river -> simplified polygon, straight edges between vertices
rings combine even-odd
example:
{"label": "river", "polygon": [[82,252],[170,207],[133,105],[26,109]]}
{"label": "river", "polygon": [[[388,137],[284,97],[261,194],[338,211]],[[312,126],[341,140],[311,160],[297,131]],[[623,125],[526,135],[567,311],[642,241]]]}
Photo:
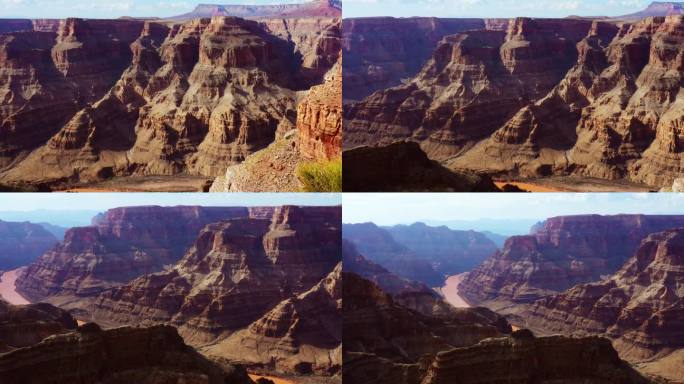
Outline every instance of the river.
{"label": "river", "polygon": [[6,272],[0,276],[0,296],[5,300],[12,304],[21,305],[30,304],[30,302],[20,295],[16,290],[15,283],[19,274],[24,268],[20,268],[10,271]]}
{"label": "river", "polygon": [[462,282],[466,275],[464,272],[463,274],[451,276],[446,280],[445,285],[441,289],[441,291],[447,301],[453,306],[459,308],[467,308],[471,306],[459,295],[458,285]]}

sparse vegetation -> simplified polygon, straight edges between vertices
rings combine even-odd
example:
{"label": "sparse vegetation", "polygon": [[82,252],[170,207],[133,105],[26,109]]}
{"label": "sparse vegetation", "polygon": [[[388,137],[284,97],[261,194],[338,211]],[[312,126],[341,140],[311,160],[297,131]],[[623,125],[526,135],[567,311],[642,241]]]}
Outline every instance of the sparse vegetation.
{"label": "sparse vegetation", "polygon": [[297,176],[302,186],[302,191],[307,192],[342,192],[342,160],[340,158],[335,160],[316,162],[309,162],[300,164],[297,168]]}

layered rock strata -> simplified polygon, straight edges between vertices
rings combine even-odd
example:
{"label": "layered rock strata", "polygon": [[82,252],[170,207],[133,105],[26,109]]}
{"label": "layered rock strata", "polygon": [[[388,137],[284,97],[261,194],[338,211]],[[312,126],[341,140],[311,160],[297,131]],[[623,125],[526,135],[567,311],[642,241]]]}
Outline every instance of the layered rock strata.
{"label": "layered rock strata", "polygon": [[608,340],[595,337],[578,339],[561,337],[534,338],[528,331],[517,331],[510,338],[485,340],[473,346],[438,353],[421,384],[470,383],[525,383],[548,384],[561,382],[565,383],[618,384],[633,384],[650,382],[635,371],[625,362],[620,359]]}
{"label": "layered rock strata", "polygon": [[195,345],[205,345],[250,325],[283,301],[308,291],[325,277],[340,261],[340,233],[341,207],[286,207],[259,213],[267,218],[255,217],[228,220],[208,225],[196,237],[194,244],[174,267],[162,272],[142,276],[128,283],[102,293],[90,308],[91,319],[104,324],[153,324],[166,323],[178,326],[184,338]]}
{"label": "layered rock strata", "polygon": [[408,139],[418,142],[431,158],[443,161],[452,169],[464,169],[516,177],[569,176],[631,181],[652,187],[670,186],[683,172],[678,141],[682,107],[678,96],[682,75],[680,60],[684,16],[651,17],[630,25],[578,19],[544,20],[520,18],[513,21],[506,32],[481,30],[464,32],[444,39],[419,74],[403,85],[380,92],[345,108],[345,148],[361,145],[386,145],[395,141]]}
{"label": "layered rock strata", "polygon": [[249,217],[249,208],[175,207],[150,207],[113,208],[94,220],[93,226],[69,229],[63,242],[41,256],[25,270],[16,283],[18,292],[33,301],[44,300],[54,296],[62,296],[72,299],[80,297],[93,297],[104,290],[127,282],[143,274],[160,271],[166,266],[175,264],[193,243],[203,227],[212,222],[239,217]]}
{"label": "layered rock strata", "polygon": [[0,270],[11,270],[31,263],[46,251],[53,247],[58,242],[57,238],[40,225],[27,222],[20,223],[16,222],[8,222],[0,220]]}
{"label": "layered rock strata", "polygon": [[5,138],[0,144],[1,166],[6,169],[0,176],[1,183],[62,188],[78,183],[88,183],[126,176],[189,174],[214,177],[224,172],[227,166],[242,162],[246,157],[272,143],[277,133],[295,129],[299,92],[321,82],[324,75],[339,59],[339,19],[321,18],[310,22],[287,19],[260,22],[228,17],[213,17],[170,26],[154,22],[69,19],[61,23],[58,32],[22,32],[1,35],[2,67],[7,69],[6,84],[0,83],[6,101],[0,110]]}
{"label": "layered rock strata", "polygon": [[0,299],[0,353],[15,349],[33,345],[54,334],[67,333],[77,328],[77,323],[69,313],[65,311],[48,304],[43,303],[27,305],[12,305]]}
{"label": "layered rock strata", "polygon": [[459,287],[460,294],[471,303],[530,303],[547,295],[561,292],[577,284],[597,281],[616,272],[634,253],[643,239],[649,234],[684,225],[684,216],[656,216],[634,215],[594,216],[568,216],[549,219],[530,236],[515,236],[508,239],[505,246],[464,278]]}
{"label": "layered rock strata", "polygon": [[248,365],[256,365],[286,373],[330,375],[340,372],[342,360],[342,265],[341,262],[331,273],[309,290],[299,295],[283,301],[245,329],[234,334],[217,344],[204,349],[204,353]]}
{"label": "layered rock strata", "polygon": [[344,84],[344,98],[348,100],[361,100],[376,91],[399,85],[401,81],[417,74],[428,59],[441,39],[446,36],[469,30],[482,29],[490,29],[505,30],[509,20],[483,19],[406,18],[400,19],[385,17],[372,17],[370,18],[346,18],[343,23]]}
{"label": "layered rock strata", "polygon": [[132,382],[150,384],[172,383],[205,384],[218,384],[225,383],[248,384],[253,383],[243,368],[235,365],[228,370],[220,368],[212,363],[185,344],[174,328],[166,326],[147,328],[122,328],[103,331],[93,323],[80,327],[77,331],[50,337],[34,345],[22,348],[0,355],[0,384],[49,382],[53,383],[96,382],[109,383]]}
{"label": "layered rock strata", "polygon": [[[530,326],[549,332],[580,335],[601,334],[614,340],[614,344],[623,357],[631,361],[640,361],[664,357],[675,351],[684,349],[682,334],[684,328],[681,315],[684,311],[684,294],[680,288],[684,279],[684,229],[675,229],[653,234],[646,238],[628,262],[614,275],[600,282],[578,285],[560,294],[536,301],[524,317]],[[676,369],[672,373],[673,377],[684,372]]]}

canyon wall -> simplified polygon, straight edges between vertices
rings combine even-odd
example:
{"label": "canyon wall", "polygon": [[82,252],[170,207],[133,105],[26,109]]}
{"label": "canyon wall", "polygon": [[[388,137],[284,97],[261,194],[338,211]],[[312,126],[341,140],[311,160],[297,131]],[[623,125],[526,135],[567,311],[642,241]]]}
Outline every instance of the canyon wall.
{"label": "canyon wall", "polygon": [[344,84],[344,98],[348,100],[361,100],[376,91],[399,85],[401,81],[415,76],[428,59],[439,42],[443,37],[468,30],[479,29],[506,29],[507,20],[417,18],[397,19],[386,17],[344,19],[343,24]]}
{"label": "canyon wall", "polygon": [[52,296],[81,297],[97,295],[101,291],[116,285],[125,283],[143,274],[162,270],[165,266],[175,264],[193,243],[202,228],[209,223],[232,218],[249,217],[249,208],[173,207],[149,207],[115,208],[96,218],[93,226],[69,229],[63,242],[44,254],[31,264],[17,280],[17,291],[33,301],[44,300]]}
{"label": "canyon wall", "polygon": [[58,243],[58,239],[40,225],[27,222],[8,222],[0,220],[0,270],[10,270],[30,264],[38,257]]}
{"label": "canyon wall", "polygon": [[668,186],[683,173],[679,149],[681,110],[679,92],[683,72],[680,64],[683,16],[651,17],[631,24],[574,19],[559,20],[519,18],[512,21],[506,31],[479,29],[445,37],[419,73],[402,85],[376,93],[362,101],[345,106],[345,149],[363,145],[384,145],[406,139],[418,142],[431,158],[443,161],[451,168],[518,177],[573,176],[613,180],[622,179],[656,188]]}
{"label": "canyon wall", "polygon": [[[645,239],[631,257],[618,272],[604,280],[575,286],[560,294],[547,297],[535,302],[524,315],[525,321],[532,327],[548,332],[578,335],[602,334],[610,338],[622,357],[632,361],[646,361],[663,358],[676,351],[684,350],[682,340],[684,301],[680,287],[684,277],[684,229],[679,228],[652,234]],[[662,365],[660,373],[672,378],[681,377],[684,371],[676,366]]]}
{"label": "canyon wall", "polygon": [[0,82],[0,93],[7,102],[0,107],[3,137],[0,144],[0,182],[12,185],[46,186],[52,188],[107,180],[118,176],[187,174],[214,177],[275,141],[277,133],[296,128],[298,93],[322,82],[324,76],[338,60],[340,51],[339,18],[283,19],[252,21],[231,17],[215,17],[170,25],[132,20],[92,20],[68,19],[61,22],[57,32],[14,32],[0,35],[0,71],[7,73]]}
{"label": "canyon wall", "polygon": [[597,281],[616,272],[633,254],[643,239],[652,233],[684,225],[684,216],[661,216],[629,215],[607,216],[590,215],[550,218],[531,235],[510,237],[503,249],[494,254],[480,266],[468,274],[459,287],[461,295],[471,303],[498,302],[531,303],[544,296],[561,292],[579,283]]}
{"label": "canyon wall", "polygon": [[150,324],[167,323],[178,326],[185,339],[198,346],[246,327],[283,301],[306,292],[328,275],[341,260],[340,231],[341,207],[280,207],[269,218],[236,218],[208,225],[197,235],[193,245],[175,266],[162,272],[142,276],[128,283],[102,293],[94,302],[91,313],[92,319],[101,324]]}

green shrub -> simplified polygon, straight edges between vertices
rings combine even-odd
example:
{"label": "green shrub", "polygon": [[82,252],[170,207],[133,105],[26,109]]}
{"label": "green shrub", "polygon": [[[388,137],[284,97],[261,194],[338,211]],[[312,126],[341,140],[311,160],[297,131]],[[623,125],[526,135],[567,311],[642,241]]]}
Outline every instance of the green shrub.
{"label": "green shrub", "polygon": [[303,192],[342,192],[342,159],[318,162],[311,162],[300,164],[297,169],[297,175],[299,180],[302,185]]}

